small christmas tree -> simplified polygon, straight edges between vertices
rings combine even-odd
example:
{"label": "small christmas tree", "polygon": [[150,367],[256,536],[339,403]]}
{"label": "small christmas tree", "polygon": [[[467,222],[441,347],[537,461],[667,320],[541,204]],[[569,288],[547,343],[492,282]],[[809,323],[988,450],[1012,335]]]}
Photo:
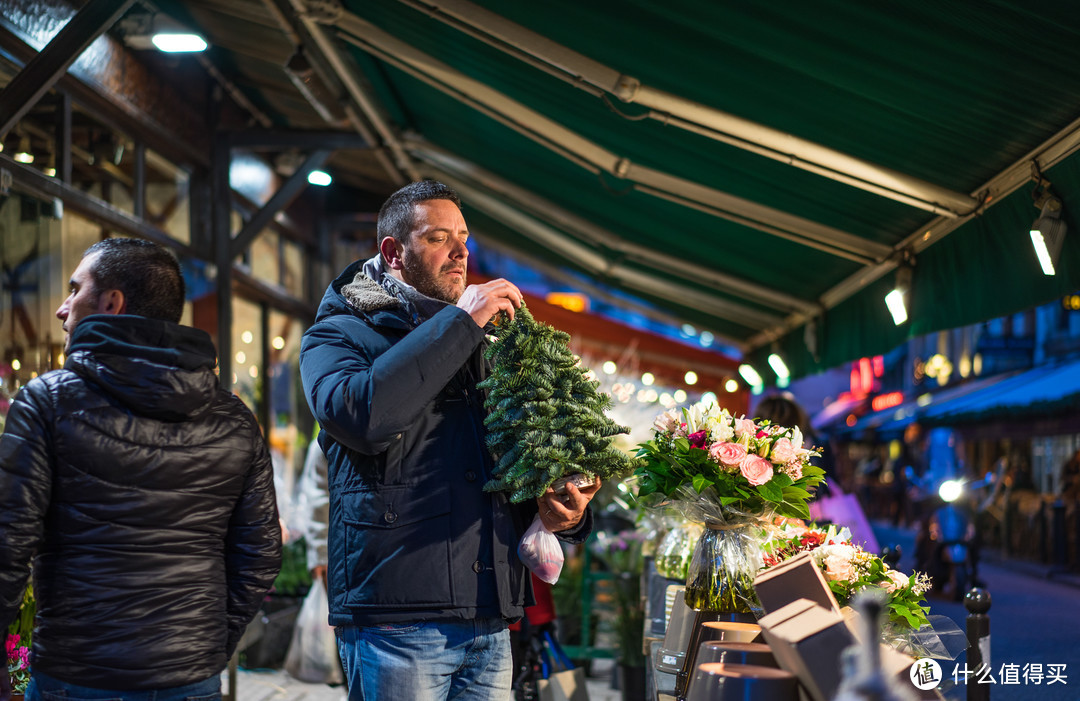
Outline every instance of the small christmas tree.
{"label": "small christmas tree", "polygon": [[485,485],[485,491],[506,491],[514,503],[543,495],[551,484],[561,476],[579,472],[604,479],[630,473],[636,465],[633,459],[612,445],[612,437],[630,430],[615,423],[603,413],[613,405],[610,396],[597,392],[598,382],[589,380],[568,347],[569,335],[535,320],[523,304],[516,312],[513,320],[501,327],[485,356],[492,362],[491,375],[478,386],[489,391],[485,406],[489,413],[485,421],[488,434],[487,445],[495,460],[494,478]]}

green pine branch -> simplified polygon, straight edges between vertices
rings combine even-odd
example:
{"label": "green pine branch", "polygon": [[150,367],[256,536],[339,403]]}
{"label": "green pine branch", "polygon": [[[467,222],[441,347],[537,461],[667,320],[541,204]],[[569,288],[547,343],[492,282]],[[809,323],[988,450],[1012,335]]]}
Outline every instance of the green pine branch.
{"label": "green pine branch", "polygon": [[629,474],[636,465],[635,460],[612,445],[612,437],[630,430],[613,421],[603,413],[614,405],[609,395],[598,392],[599,383],[588,379],[569,348],[570,335],[535,320],[523,304],[512,321],[503,324],[486,355],[492,366],[490,376],[478,386],[487,391],[486,410],[487,445],[495,460],[493,479],[484,486],[485,490],[507,492],[511,501],[518,502],[541,496],[557,478],[577,472],[606,479]]}

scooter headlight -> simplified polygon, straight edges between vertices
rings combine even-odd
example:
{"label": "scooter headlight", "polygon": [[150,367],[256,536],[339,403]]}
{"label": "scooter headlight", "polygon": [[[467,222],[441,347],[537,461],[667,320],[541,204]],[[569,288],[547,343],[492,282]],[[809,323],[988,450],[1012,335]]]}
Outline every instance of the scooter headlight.
{"label": "scooter headlight", "polygon": [[939,495],[943,501],[950,503],[959,498],[963,492],[963,482],[958,480],[947,480],[939,487]]}

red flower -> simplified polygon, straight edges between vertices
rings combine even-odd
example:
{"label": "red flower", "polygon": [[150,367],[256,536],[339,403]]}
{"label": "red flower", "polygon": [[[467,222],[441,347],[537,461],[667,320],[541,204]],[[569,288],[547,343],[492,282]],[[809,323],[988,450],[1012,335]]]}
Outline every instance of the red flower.
{"label": "red flower", "polygon": [[688,439],[692,447],[703,449],[705,448],[705,443],[708,435],[706,430],[702,430],[688,435]]}

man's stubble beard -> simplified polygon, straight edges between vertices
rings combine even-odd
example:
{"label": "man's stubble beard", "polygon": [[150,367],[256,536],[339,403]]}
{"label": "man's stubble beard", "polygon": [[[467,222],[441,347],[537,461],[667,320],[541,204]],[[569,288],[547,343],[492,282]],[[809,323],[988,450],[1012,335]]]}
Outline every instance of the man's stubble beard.
{"label": "man's stubble beard", "polygon": [[406,254],[403,258],[402,278],[422,294],[445,302],[449,304],[456,304],[463,292],[466,283],[465,272],[462,273],[462,284],[460,288],[441,278],[441,273],[458,267],[450,263],[440,268],[440,275],[432,275],[417,258]]}

